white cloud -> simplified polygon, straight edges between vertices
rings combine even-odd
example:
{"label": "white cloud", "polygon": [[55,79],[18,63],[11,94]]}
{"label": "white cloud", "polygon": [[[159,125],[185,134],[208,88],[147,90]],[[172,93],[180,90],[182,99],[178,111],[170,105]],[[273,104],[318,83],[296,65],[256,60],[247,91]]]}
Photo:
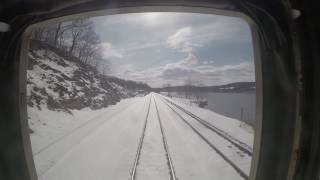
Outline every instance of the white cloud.
{"label": "white cloud", "polygon": [[193,27],[193,35],[190,40],[194,42],[200,42],[202,43],[210,41],[217,43],[224,42],[234,43],[237,42],[247,42],[251,40],[251,38],[250,29],[248,25],[245,21],[238,18],[221,18],[217,20],[207,24],[206,25],[198,26]]}
{"label": "white cloud", "polygon": [[175,32],[175,33],[167,38],[167,43],[170,45],[168,46],[183,53],[187,53],[187,57],[184,59],[180,60],[177,64],[183,66],[193,66],[197,64],[198,63],[198,59],[193,53],[193,46],[197,46],[195,44],[191,43],[190,39],[192,35],[192,28],[190,27],[184,27],[179,29]]}
{"label": "white cloud", "polygon": [[[114,36],[109,36],[105,39],[106,43],[103,43],[104,57],[109,58],[112,63],[112,70],[114,74],[123,78],[128,79],[145,82],[152,86],[161,86],[166,83],[174,85],[182,85],[188,80],[194,84],[215,85],[241,81],[254,81],[254,66],[249,57],[247,63],[229,64],[227,60],[233,58],[219,59],[225,55],[219,52],[213,57],[209,57],[204,61],[195,55],[202,53],[213,54],[197,50],[204,46],[211,48],[224,44],[226,48],[231,44],[247,42],[251,41],[251,36],[249,27],[246,22],[236,18],[217,17],[210,19],[205,16],[203,22],[199,21],[189,20],[184,17],[192,17],[190,16],[174,14],[149,13],[145,14],[116,15],[117,18],[109,18],[101,19],[98,24],[102,27],[107,28],[113,27],[118,29]],[[154,49],[161,51],[161,55],[166,59],[162,62],[151,59],[158,54],[152,55]],[[123,37],[127,37],[127,33],[130,33],[130,38],[120,38],[119,32],[123,33]],[[121,49],[115,48],[111,45],[117,41],[117,47],[121,47]],[[235,61],[239,58],[237,52],[234,56]],[[172,49],[181,53],[172,53]],[[185,55],[185,58],[179,59],[181,55]],[[216,64],[226,64],[219,66],[213,65]],[[230,48],[230,55],[234,54]],[[136,69],[145,69],[140,72]],[[158,65],[163,63],[168,63],[163,65]],[[106,34],[104,29],[102,33]],[[209,58],[215,58],[214,61]]]}
{"label": "white cloud", "polygon": [[198,63],[198,59],[194,54],[190,53],[189,53],[187,57],[184,59],[178,62],[177,64],[184,66],[189,66],[189,67],[197,64]]}
{"label": "white cloud", "polygon": [[144,49],[158,46],[162,45],[161,42],[147,42],[143,43],[135,43],[129,44],[127,48],[125,50],[128,52],[137,51],[144,50]]}
{"label": "white cloud", "polygon": [[[186,54],[186,58],[176,62],[165,64],[166,65],[151,68],[141,71],[129,71],[121,75],[124,78],[148,83],[151,87],[160,87],[165,84],[169,83],[174,86],[178,85],[182,85],[187,81],[191,82],[194,85],[217,85],[235,82],[246,81],[254,81],[254,68],[253,63],[248,62],[236,64],[231,64],[220,66],[213,66],[214,61],[212,60],[205,61],[200,64],[198,59],[193,52],[195,46],[201,46],[201,43],[210,35],[214,39],[219,40],[219,38],[230,38],[227,36],[219,37],[223,35],[222,28],[215,35],[210,33],[209,27],[214,28],[211,24],[208,28],[201,27],[193,28],[188,26],[179,29],[174,33],[168,37],[166,41],[170,48]],[[226,30],[226,32],[234,30]],[[202,32],[204,36],[200,34]],[[197,43],[193,42],[197,40]]]}
{"label": "white cloud", "polygon": [[165,66],[161,66],[140,71],[131,71],[121,75],[123,78],[145,82],[154,87],[160,87],[165,84],[168,83],[175,86],[178,85],[184,85],[186,81],[190,81],[194,85],[218,85],[235,82],[248,81],[255,81],[254,70],[254,65],[249,62],[230,65],[217,66],[209,65],[187,66],[180,62],[166,64]]}
{"label": "white cloud", "polygon": [[181,52],[191,53],[193,49],[190,40],[192,32],[192,28],[190,27],[183,27],[178,30],[172,35],[167,39],[167,42],[171,48],[175,49]]}
{"label": "white cloud", "polygon": [[243,20],[239,18],[219,18],[214,21],[209,22],[205,24],[197,26],[186,26],[179,29],[172,35],[167,39],[167,43],[168,43],[170,47],[181,52],[192,53],[195,47],[203,46],[204,43],[209,42],[213,45],[214,44],[218,45],[222,42],[226,42],[230,44],[240,42],[251,42],[251,37],[249,25]]}
{"label": "white cloud", "polygon": [[123,58],[123,55],[117,50],[112,47],[111,43],[107,42],[103,42],[105,43],[101,43],[100,45],[102,53],[104,58],[108,59],[109,58]]}

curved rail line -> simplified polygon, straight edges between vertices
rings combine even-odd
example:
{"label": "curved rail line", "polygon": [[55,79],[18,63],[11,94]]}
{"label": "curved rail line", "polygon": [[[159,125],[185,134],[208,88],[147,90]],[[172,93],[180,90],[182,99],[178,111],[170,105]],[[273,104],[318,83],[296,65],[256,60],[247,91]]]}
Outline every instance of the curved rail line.
{"label": "curved rail line", "polygon": [[161,119],[159,113],[156,101],[154,97],[153,97],[157,113],[158,120],[160,125],[161,132],[163,139],[164,149],[165,149],[168,162],[170,169],[171,180],[177,180],[175,173],[174,168],[170,154],[169,149],[166,138],[164,130]]}
{"label": "curved rail line", "polygon": [[141,151],[144,138],[145,134],[146,126],[147,126],[147,122],[150,110],[151,99],[151,95],[150,95],[148,108],[147,113],[145,119],[145,121],[141,136],[140,137],[139,143],[137,151],[135,158],[135,160],[131,171],[131,175],[130,180],[134,180],[136,176],[136,172],[138,163],[140,158],[140,155]]}
{"label": "curved rail line", "polygon": [[250,156],[252,156],[252,148],[246,144],[231,136],[227,133],[213,125],[205,120],[202,119],[189,111],[185,109],[173,102],[165,98],[164,98],[165,100],[176,107],[190,116],[206,127],[213,131],[220,136],[234,145],[242,151],[249,155]]}
{"label": "curved rail line", "polygon": [[240,176],[247,180],[249,178],[247,174],[244,172],[233,162],[225,155],[216,147],[205,137],[196,129],[183,117],[172,107],[166,101],[161,98],[160,98],[162,102],[164,102],[172,111],[176,113],[178,117],[192,129],[199,137],[203,140],[216,152],[227,162],[238,172]]}

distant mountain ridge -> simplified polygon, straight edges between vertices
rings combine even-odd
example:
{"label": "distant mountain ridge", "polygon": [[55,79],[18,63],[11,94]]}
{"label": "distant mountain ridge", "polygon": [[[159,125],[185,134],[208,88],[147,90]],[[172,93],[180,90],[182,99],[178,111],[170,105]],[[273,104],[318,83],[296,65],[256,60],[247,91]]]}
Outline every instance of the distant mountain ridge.
{"label": "distant mountain ridge", "polygon": [[160,92],[163,91],[168,92],[166,91],[177,92],[211,92],[230,93],[237,93],[250,92],[255,91],[256,87],[256,83],[254,82],[234,82],[236,83],[231,83],[223,85],[213,86],[194,86],[190,85],[180,86],[174,86],[159,88],[153,88],[153,92],[154,91]]}

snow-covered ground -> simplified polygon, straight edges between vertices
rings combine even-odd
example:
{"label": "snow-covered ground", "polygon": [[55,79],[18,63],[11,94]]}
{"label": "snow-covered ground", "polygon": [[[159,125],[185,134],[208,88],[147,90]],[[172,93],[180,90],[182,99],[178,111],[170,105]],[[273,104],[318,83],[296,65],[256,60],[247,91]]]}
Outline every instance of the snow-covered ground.
{"label": "snow-covered ground", "polygon": [[200,108],[197,104],[190,102],[190,100],[189,99],[173,97],[172,99],[164,96],[161,97],[166,98],[173,101],[180,106],[196,115],[201,118],[204,119],[218,127],[220,129],[226,132],[232,136],[237,138],[248,145],[252,148],[253,146],[253,141],[254,135],[253,137],[254,132],[253,127],[239,120],[232,118],[227,117],[204,108]]}
{"label": "snow-covered ground", "polygon": [[[171,157],[173,168],[178,179],[189,180],[194,179],[205,180],[210,179],[229,180],[244,179],[233,165],[216,151],[222,152],[229,160],[245,174],[249,175],[251,156],[243,152],[228,141],[196,121],[189,115],[171,104],[166,102],[165,97],[155,93],[145,96],[125,99],[114,105],[98,110],[85,109],[72,111],[72,114],[60,111],[60,112],[34,108],[28,108],[30,126],[35,131],[31,135],[31,139],[35,163],[39,179],[48,180],[98,180],[102,179],[123,180],[130,179],[140,140],[145,122],[147,122],[137,165],[135,179],[143,180],[156,179],[171,179],[168,155]],[[168,98],[168,102],[171,101],[217,127],[231,137],[246,144],[252,148],[254,135],[252,128],[235,119],[229,118],[210,111],[173,100]],[[162,135],[158,118],[161,119],[164,135]],[[167,151],[164,145],[164,137],[167,141]],[[199,131],[201,135],[197,134],[194,130]],[[211,148],[210,143],[217,149]],[[151,107],[148,112],[149,102]],[[158,108],[159,118],[157,112],[156,107]]]}
{"label": "snow-covered ground", "polygon": [[[244,152],[229,141],[225,140],[225,137],[220,135],[217,133],[211,130],[199,122],[189,115],[185,113],[179,109],[175,108],[170,104],[169,106],[179,113],[183,119],[187,122],[197,131],[205,138],[208,140],[208,143],[212,144],[217,150],[222,152],[226,157],[228,159],[233,163],[234,163],[235,167],[239,167],[240,170],[245,173],[246,176],[248,176],[250,171],[251,159],[251,154],[246,153]],[[221,132],[227,135],[225,136],[232,138],[238,136],[233,136],[228,133],[224,131]],[[219,120],[221,121],[225,121],[225,119],[220,118]],[[212,115],[213,119],[218,118],[216,117]],[[251,152],[252,152],[251,148],[247,148]],[[222,131],[224,129],[218,128]],[[239,130],[240,132],[243,130]],[[237,140],[239,140],[238,137]],[[244,133],[246,132],[241,132]]]}
{"label": "snow-covered ground", "polygon": [[145,132],[145,136],[143,140],[142,148],[138,165],[136,179],[150,179],[157,180],[166,179],[170,179],[169,168],[167,164],[166,153],[164,146],[163,139],[160,128],[160,124],[159,124],[155,106],[155,102],[152,100],[151,102],[149,115],[147,120],[147,124]]}
{"label": "snow-covered ground", "polygon": [[85,109],[72,111],[72,115],[68,113],[60,111],[60,112],[50,110],[43,108],[40,110],[36,108],[28,108],[29,120],[29,126],[35,131],[30,136],[35,163],[38,175],[41,177],[47,170],[54,166],[60,158],[68,152],[85,138],[96,131],[97,128],[106,123],[112,118],[120,114],[121,111],[125,111],[140,101],[144,101],[143,98],[132,98],[128,99],[124,99],[116,105],[107,108],[96,110]]}
{"label": "snow-covered ground", "polygon": [[196,134],[182,121],[177,116],[168,106],[158,99],[160,115],[164,122],[164,128],[167,132],[168,142],[177,177],[180,179],[189,180],[199,179],[204,180],[216,179],[223,180],[236,180],[243,179],[222,157],[213,150]]}

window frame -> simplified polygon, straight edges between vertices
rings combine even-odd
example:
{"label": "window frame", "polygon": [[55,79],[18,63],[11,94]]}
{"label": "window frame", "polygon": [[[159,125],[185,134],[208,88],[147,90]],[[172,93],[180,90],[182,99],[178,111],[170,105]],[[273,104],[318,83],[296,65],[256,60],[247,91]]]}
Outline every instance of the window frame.
{"label": "window frame", "polygon": [[[262,104],[263,100],[262,93],[262,82],[261,63],[258,31],[257,24],[248,16],[243,13],[235,11],[224,10],[202,7],[167,6],[141,6],[139,7],[129,7],[109,9],[94,11],[83,13],[70,15],[43,21],[29,26],[24,32],[20,55],[21,62],[20,67],[20,72],[25,72],[20,74],[20,87],[26,87],[26,66],[28,58],[28,52],[29,38],[31,35],[33,28],[40,27],[45,27],[46,25],[74,20],[78,19],[112,15],[121,14],[152,12],[189,13],[195,13],[213,15],[219,15],[223,16],[240,18],[246,22],[250,29],[252,42],[254,62],[255,71],[256,93],[256,116],[253,151],[249,179],[251,180],[255,179],[256,175],[257,165],[259,160],[259,156],[261,140],[262,118]],[[30,171],[34,174],[35,168],[34,162],[32,158],[32,153],[30,140],[27,128],[28,125],[23,124],[22,129],[25,144],[24,146],[26,150],[25,152],[28,159]],[[27,107],[26,103],[21,103],[25,106],[22,107],[22,123],[27,122]],[[20,88],[20,94],[26,94],[26,88]]]}
{"label": "window frame", "polygon": [[[84,2],[75,0],[73,3],[57,0],[56,4],[34,4],[39,10],[26,6],[18,14],[14,14],[19,6],[10,9],[3,13],[4,17],[11,26],[11,30],[2,37],[0,56],[3,57],[2,62],[5,66],[0,67],[3,75],[1,82],[5,90],[1,89],[1,96],[4,97],[1,106],[8,106],[0,112],[4,118],[5,128],[0,127],[7,140],[2,143],[5,147],[1,154],[9,155],[4,164],[8,166],[8,179],[36,179],[35,173],[30,164],[30,157],[27,149],[29,135],[26,131],[25,92],[22,81],[25,77],[21,73],[23,69],[21,58],[26,58],[20,50],[27,46],[23,43],[23,33],[29,25],[52,19],[77,13],[81,14],[103,9],[132,8],[138,8],[145,7],[149,9],[155,7],[202,8],[241,12],[251,19],[256,25],[255,38],[259,41],[254,45],[255,55],[259,54],[261,64],[255,69],[261,68],[260,76],[256,74],[257,90],[258,96],[258,85],[261,89],[260,101],[256,111],[261,117],[259,140],[254,146],[259,146],[258,154],[254,153],[254,173],[250,178],[259,180],[270,179],[277,180],[294,179],[288,175],[295,172],[295,164],[299,155],[296,148],[301,144],[299,140],[301,129],[300,103],[301,93],[299,83],[299,77],[301,73],[299,69],[299,58],[295,57],[292,36],[293,32],[290,6],[279,1],[273,2],[267,2],[236,1],[220,1],[212,2],[200,0],[196,2],[191,0],[153,1],[138,0],[134,2],[125,0],[118,2],[93,0]],[[273,125],[278,125],[277,129],[273,129]],[[12,149],[15,155],[8,153]]]}

